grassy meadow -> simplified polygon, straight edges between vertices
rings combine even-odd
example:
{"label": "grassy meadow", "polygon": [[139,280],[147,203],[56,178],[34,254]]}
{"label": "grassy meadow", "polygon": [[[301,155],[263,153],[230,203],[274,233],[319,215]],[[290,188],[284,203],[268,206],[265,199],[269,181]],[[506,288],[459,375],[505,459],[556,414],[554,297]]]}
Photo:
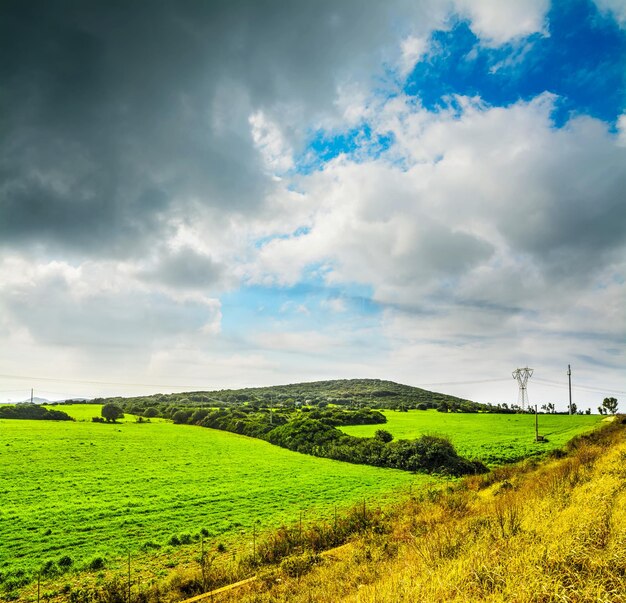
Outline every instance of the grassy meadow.
{"label": "grassy meadow", "polygon": [[467,457],[478,459],[491,466],[515,461],[562,447],[575,436],[593,429],[603,419],[599,415],[559,415],[553,414],[539,415],[539,433],[545,437],[548,442],[538,443],[534,442],[535,426],[535,415],[515,414],[441,413],[434,410],[411,410],[407,412],[383,411],[387,419],[386,425],[364,425],[341,427],[342,431],[357,437],[372,437],[377,430],[382,428],[390,432],[397,439],[412,439],[424,434],[446,436],[451,440],[460,454]]}
{"label": "grassy meadow", "polygon": [[[377,505],[384,499],[396,500],[436,478],[397,470],[352,464],[299,454],[256,439],[202,427],[175,424],[158,418],[141,424],[131,414],[117,424],[92,423],[91,418],[100,414],[99,405],[67,405],[60,408],[75,418],[75,422],[0,420],[0,593],[17,593],[31,581],[25,600],[33,600],[32,579],[45,566],[58,573],[60,565],[65,564],[63,580],[82,570],[97,577],[103,559],[107,568],[121,568],[128,551],[147,579],[164,577],[172,567],[198,557],[201,533],[209,550],[223,543],[227,552],[252,549],[252,530],[268,533],[285,524],[330,518],[337,506],[340,510],[365,500]],[[529,415],[447,414],[434,411],[385,412],[389,423],[342,428],[351,435],[372,436],[377,429],[385,428],[397,438],[413,438],[425,433],[449,436],[461,454],[495,465],[560,447],[577,434],[590,430],[600,422],[599,416],[540,416],[540,432],[550,440],[545,444],[534,444],[534,417]]]}
{"label": "grassy meadow", "polygon": [[396,602],[463,603],[626,603],[626,464],[626,439],[624,424],[600,437],[576,443],[565,458],[504,467],[487,475],[467,477],[436,497],[419,493],[398,505],[387,525],[377,531],[366,532],[328,558],[299,558],[304,574],[293,576],[296,559],[275,570],[274,577],[251,583],[220,598],[221,603],[378,603]]}
{"label": "grassy meadow", "polygon": [[162,421],[139,424],[131,417],[118,424],[91,423],[94,406],[79,405],[63,409],[80,420],[76,422],[0,420],[0,573],[7,577],[22,569],[27,573],[36,571],[46,562],[69,556],[74,567],[85,567],[99,556],[112,561],[130,551],[135,555],[154,556],[175,549],[167,545],[175,535],[181,541],[194,540],[204,528],[208,544],[250,539],[255,521],[259,530],[275,528],[285,522],[294,522],[303,510],[305,521],[331,514],[335,505],[342,507],[361,500],[381,497],[393,490],[424,482],[427,478],[405,472],[344,463],[298,454],[249,437],[193,426],[181,426]]}

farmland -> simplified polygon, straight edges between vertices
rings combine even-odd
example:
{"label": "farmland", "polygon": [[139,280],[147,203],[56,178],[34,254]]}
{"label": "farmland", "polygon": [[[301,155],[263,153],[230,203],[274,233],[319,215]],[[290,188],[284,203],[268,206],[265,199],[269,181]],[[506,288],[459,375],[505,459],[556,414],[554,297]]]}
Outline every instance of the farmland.
{"label": "farmland", "polygon": [[130,551],[137,555],[166,549],[174,536],[183,541],[194,538],[204,529],[208,540],[215,542],[251,537],[254,521],[262,531],[298,519],[302,510],[306,521],[332,512],[334,505],[341,507],[365,498],[372,499],[411,484],[423,483],[426,478],[403,472],[342,463],[294,453],[251,438],[192,426],[180,426],[167,422],[136,423],[131,417],[119,424],[98,424],[84,421],[97,413],[94,406],[63,407],[66,411],[84,422],[0,421],[0,498],[0,572],[6,576],[21,569],[30,574],[47,561],[57,562],[62,556],[70,556],[75,567],[84,567],[99,556],[112,561]]}
{"label": "farmland", "polygon": [[[44,566],[58,572],[60,559],[72,570],[97,569],[102,558],[107,567],[115,567],[128,551],[157,577],[182,560],[195,558],[202,533],[210,548],[222,543],[228,551],[251,547],[252,530],[270,531],[283,524],[329,517],[336,506],[341,509],[366,499],[373,505],[435,479],[402,471],[352,464],[295,453],[260,440],[226,432],[189,425],[176,425],[162,418],[140,423],[130,414],[118,424],[93,424],[90,419],[101,411],[98,405],[63,405],[63,410],[75,418],[76,422],[0,420],[0,574],[5,592],[15,592]],[[350,434],[367,438],[382,426],[397,438],[413,438],[425,433],[449,436],[461,454],[496,464],[558,448],[575,435],[593,429],[600,417],[540,415],[540,432],[550,440],[545,444],[533,443],[534,419],[531,415],[442,413],[431,410],[402,412],[386,411],[387,424],[343,427]]]}
{"label": "farmland", "polygon": [[[415,438],[423,434],[438,435],[448,437],[461,455],[471,458],[477,458],[489,465],[497,465],[506,462],[512,462],[559,448],[574,437],[591,429],[601,421],[601,417],[594,415],[561,415],[551,414],[539,415],[539,433],[545,437],[548,442],[542,443],[534,443],[535,416],[526,414],[459,414],[443,413],[430,410],[401,412],[384,411],[387,421],[383,428],[388,431],[397,439],[408,439]],[[371,425],[341,427],[344,432],[357,437],[372,437],[379,426]]]}

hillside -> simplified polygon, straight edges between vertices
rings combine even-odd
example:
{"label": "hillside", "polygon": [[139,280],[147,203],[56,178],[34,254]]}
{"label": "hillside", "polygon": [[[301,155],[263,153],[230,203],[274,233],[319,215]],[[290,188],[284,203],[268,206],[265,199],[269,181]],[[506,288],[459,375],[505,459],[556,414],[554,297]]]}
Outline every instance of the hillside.
{"label": "hillside", "polygon": [[568,456],[538,465],[531,463],[502,469],[487,476],[468,478],[446,492],[424,491],[410,497],[390,515],[344,547],[324,556],[297,555],[261,575],[262,579],[232,591],[220,598],[220,602],[255,603],[377,603],[390,601],[534,603],[539,602],[626,602],[626,561],[623,552],[626,541],[626,502],[624,458],[626,454],[625,425],[616,423],[606,429],[574,440],[568,447]]}
{"label": "hillside", "polygon": [[299,383],[279,386],[243,389],[232,392],[233,394],[254,395],[264,398],[275,396],[278,400],[292,398],[303,403],[325,401],[332,403],[344,404],[354,402],[361,403],[371,406],[395,406],[404,404],[409,407],[413,407],[420,403],[437,404],[444,402],[451,404],[461,405],[470,401],[445,394],[380,379],[351,379],[349,380],[335,380]]}
{"label": "hillside", "polygon": [[127,398],[99,398],[92,401],[98,403],[113,401],[124,404],[126,411],[137,410],[156,404],[169,404],[199,406],[239,405],[244,403],[271,405],[276,407],[294,405],[308,405],[312,406],[330,404],[343,406],[396,409],[425,408],[443,408],[461,412],[496,411],[501,412],[500,408],[478,403],[441,393],[378,379],[352,379],[309,382],[275,386],[166,394],[158,394]]}

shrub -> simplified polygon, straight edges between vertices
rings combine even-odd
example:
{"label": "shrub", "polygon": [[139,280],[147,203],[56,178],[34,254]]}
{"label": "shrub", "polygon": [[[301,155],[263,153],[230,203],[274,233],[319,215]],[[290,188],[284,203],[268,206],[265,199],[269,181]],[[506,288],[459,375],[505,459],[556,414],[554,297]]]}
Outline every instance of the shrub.
{"label": "shrub", "polygon": [[376,431],[374,437],[378,440],[385,443],[391,442],[393,440],[393,436],[389,431],[380,429]]}
{"label": "shrub", "polygon": [[113,403],[107,403],[102,407],[101,412],[102,417],[108,422],[112,422],[115,423],[119,419],[124,418],[124,414],[122,409],[117,405]]}
{"label": "shrub", "polygon": [[200,424],[203,419],[210,413],[207,409],[198,409],[192,414],[191,418],[191,422],[194,424]]}
{"label": "shrub", "polygon": [[41,570],[41,576],[54,576],[57,572],[57,566],[53,560],[48,560],[42,565]]}
{"label": "shrub", "polygon": [[183,424],[187,423],[189,418],[191,415],[190,411],[178,410],[172,415],[172,419],[175,424]]}
{"label": "shrub", "polygon": [[73,562],[72,558],[70,556],[64,555],[59,559],[58,564],[59,567],[65,570],[72,566]]}
{"label": "shrub", "polygon": [[179,538],[180,544],[189,544],[192,542],[192,538],[190,534],[186,533],[182,534],[181,534]]}
{"label": "shrub", "polygon": [[296,555],[288,557],[281,562],[280,566],[282,571],[289,577],[299,577],[309,572],[313,566],[321,561],[321,557],[319,555],[308,553],[301,555]]}
{"label": "shrub", "polygon": [[95,557],[88,563],[87,568],[92,571],[96,571],[104,568],[105,566],[105,559],[102,557],[99,556]]}

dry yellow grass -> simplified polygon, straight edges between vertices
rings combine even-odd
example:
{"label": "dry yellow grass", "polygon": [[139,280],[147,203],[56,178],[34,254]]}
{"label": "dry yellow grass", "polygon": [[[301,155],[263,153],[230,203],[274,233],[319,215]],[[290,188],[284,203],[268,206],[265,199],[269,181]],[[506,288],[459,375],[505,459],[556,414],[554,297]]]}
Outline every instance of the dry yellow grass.
{"label": "dry yellow grass", "polygon": [[390,533],[381,534],[369,533],[355,541],[333,560],[323,560],[302,577],[289,577],[283,569],[266,570],[257,583],[219,600],[256,603],[380,603],[408,601],[433,602],[516,602],[626,602],[626,445],[623,425],[607,429],[599,442],[585,438],[575,446],[570,456],[537,466],[527,465],[505,471],[496,476],[471,478],[442,494],[427,493],[409,500],[399,509]]}

